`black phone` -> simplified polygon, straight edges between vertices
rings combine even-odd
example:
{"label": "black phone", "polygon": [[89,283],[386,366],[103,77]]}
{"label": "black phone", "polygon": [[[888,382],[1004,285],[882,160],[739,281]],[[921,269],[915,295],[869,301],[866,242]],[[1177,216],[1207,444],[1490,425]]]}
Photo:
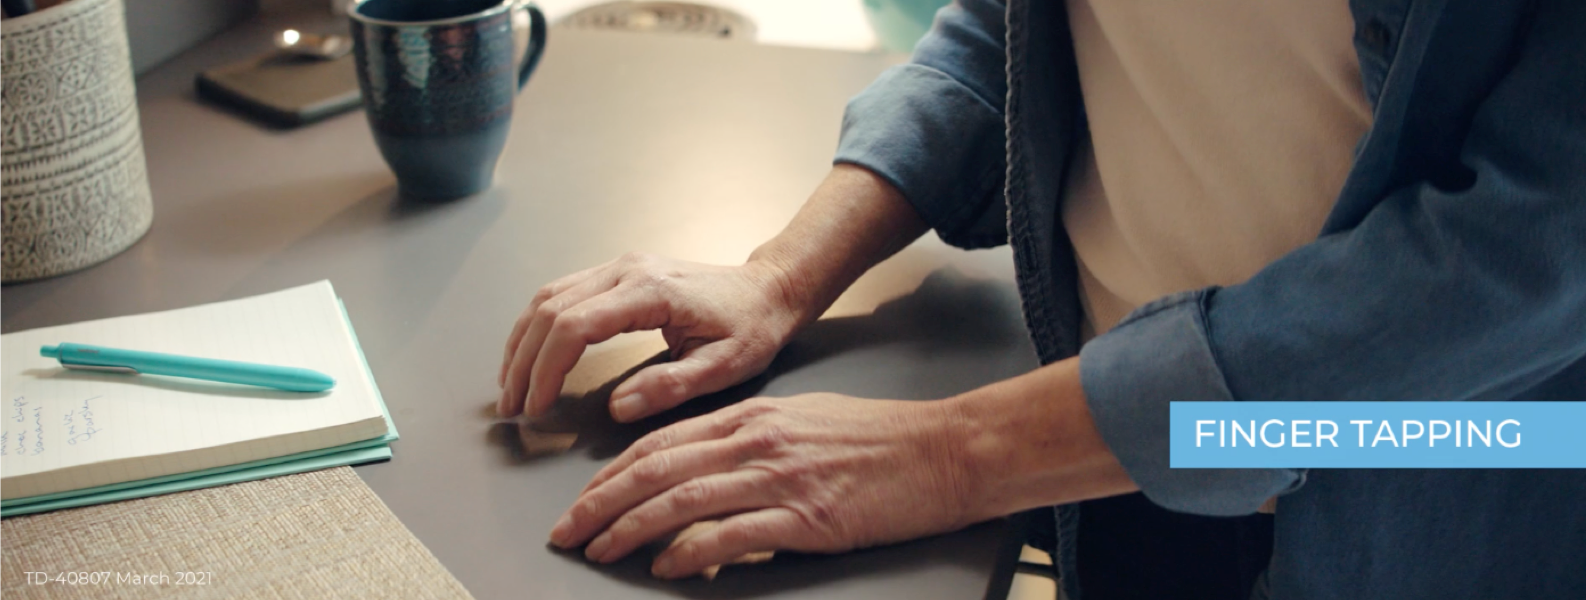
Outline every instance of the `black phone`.
{"label": "black phone", "polygon": [[277,127],[297,127],[349,111],[361,105],[361,98],[352,53],[329,60],[318,58],[272,53],[265,56],[204,71],[197,76],[195,85],[199,96],[209,101],[233,108],[253,118]]}

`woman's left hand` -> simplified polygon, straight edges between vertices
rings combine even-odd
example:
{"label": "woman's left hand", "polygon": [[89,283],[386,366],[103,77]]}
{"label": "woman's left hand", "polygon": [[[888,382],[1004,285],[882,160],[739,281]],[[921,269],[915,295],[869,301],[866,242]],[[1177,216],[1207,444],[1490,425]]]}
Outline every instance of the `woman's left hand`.
{"label": "woman's left hand", "polygon": [[639,440],[595,476],[551,532],[552,543],[565,548],[587,543],[586,557],[605,564],[619,559],[651,541],[702,520],[722,518],[719,526],[665,550],[651,567],[654,575],[670,578],[685,577],[755,551],[839,552],[951,531],[991,517],[973,507],[974,471],[963,462],[960,425],[947,402],[872,401],[831,394],[811,394],[788,398],[758,398],[661,429]]}

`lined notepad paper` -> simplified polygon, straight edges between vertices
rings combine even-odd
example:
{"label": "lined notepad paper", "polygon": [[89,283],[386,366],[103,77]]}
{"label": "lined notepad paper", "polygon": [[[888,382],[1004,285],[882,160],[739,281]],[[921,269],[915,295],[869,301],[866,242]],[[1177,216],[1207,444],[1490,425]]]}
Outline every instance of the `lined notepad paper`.
{"label": "lined notepad paper", "polygon": [[[330,283],[323,282],[244,299],[175,310],[37,329],[0,336],[0,498],[20,498],[177,474],[312,451],[379,437],[388,431],[382,407]],[[307,394],[173,377],[66,371],[56,360],[39,356],[39,347],[66,342],[308,368],[331,375],[338,382],[330,392]]]}

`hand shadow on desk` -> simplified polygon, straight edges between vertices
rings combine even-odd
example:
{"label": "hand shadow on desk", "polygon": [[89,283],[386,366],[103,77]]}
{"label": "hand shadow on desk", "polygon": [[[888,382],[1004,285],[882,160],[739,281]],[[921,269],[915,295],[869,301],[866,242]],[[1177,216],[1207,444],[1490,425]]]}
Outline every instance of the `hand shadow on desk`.
{"label": "hand shadow on desk", "polygon": [[[990,562],[1014,560],[1012,556],[986,557],[964,552],[963,547],[1004,547],[997,552],[1007,552],[1009,527],[1005,519],[994,519],[954,532],[888,545],[835,554],[807,554],[779,550],[767,563],[723,565],[714,579],[695,577],[678,580],[662,580],[651,575],[650,567],[665,546],[664,542],[651,543],[619,561],[605,565],[590,562],[582,555],[583,547],[565,550],[546,544],[548,550],[574,567],[581,565],[633,586],[685,598],[705,600],[732,600],[784,594],[790,591],[818,587],[846,579],[884,577],[897,582],[944,568],[976,569]],[[989,593],[985,600],[1004,600],[1006,591],[999,595]],[[993,575],[988,591],[1001,588]]]}
{"label": "hand shadow on desk", "polygon": [[[581,451],[600,461],[615,457],[645,434],[682,420],[703,415],[760,394],[777,378],[868,347],[887,345],[912,356],[983,352],[991,348],[1029,347],[1015,288],[1008,282],[968,277],[954,269],[942,269],[930,274],[915,291],[880,305],[870,314],[822,319],[805,327],[779,354],[765,372],[726,390],[698,397],[668,411],[634,423],[618,423],[609,416],[610,395],[617,385],[643,368],[666,362],[669,353],[660,338],[587,352],[567,378],[562,396],[546,416],[494,423],[488,437],[506,451],[510,462],[521,464],[558,455],[565,451]],[[1013,373],[944,373],[938,368],[920,381],[847,382],[838,389],[810,389],[863,395],[868,390],[887,392],[884,397],[902,399],[929,399],[945,397],[1007,377]],[[493,418],[493,402],[483,410]],[[1033,349],[1029,366],[1035,367]]]}
{"label": "hand shadow on desk", "polygon": [[315,399],[327,396],[330,392],[297,392],[245,385],[154,375],[106,373],[58,368],[54,369],[26,369],[21,374],[43,379],[47,379],[118,384],[146,388],[153,390],[240,398],[294,401]]}
{"label": "hand shadow on desk", "polygon": [[[546,415],[496,422],[491,426],[488,436],[491,442],[502,447],[510,463],[523,464],[555,456],[567,451],[584,451],[600,461],[613,458],[645,434],[684,419],[705,414],[753,396],[766,378],[762,375],[723,391],[697,398],[664,413],[633,423],[618,423],[609,414],[610,393],[622,382],[644,368],[669,361],[669,353],[662,344],[634,344],[587,353],[569,375],[562,396]],[[496,406],[493,402],[483,408],[485,414],[493,419]]]}

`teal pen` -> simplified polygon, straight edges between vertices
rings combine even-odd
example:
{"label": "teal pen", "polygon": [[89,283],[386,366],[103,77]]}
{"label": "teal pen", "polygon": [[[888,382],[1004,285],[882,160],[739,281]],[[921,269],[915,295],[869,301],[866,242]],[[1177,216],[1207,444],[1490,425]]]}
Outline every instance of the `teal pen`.
{"label": "teal pen", "polygon": [[40,352],[42,356],[56,358],[65,368],[137,373],[188,378],[265,387],[297,392],[321,392],[333,387],[336,381],[328,375],[308,369],[138,351],[69,343],[63,343],[56,346],[42,346]]}

